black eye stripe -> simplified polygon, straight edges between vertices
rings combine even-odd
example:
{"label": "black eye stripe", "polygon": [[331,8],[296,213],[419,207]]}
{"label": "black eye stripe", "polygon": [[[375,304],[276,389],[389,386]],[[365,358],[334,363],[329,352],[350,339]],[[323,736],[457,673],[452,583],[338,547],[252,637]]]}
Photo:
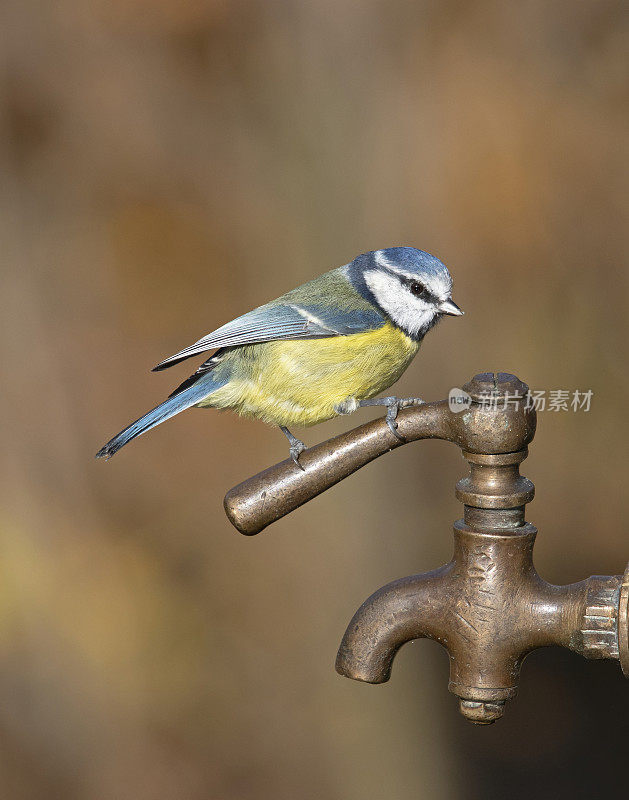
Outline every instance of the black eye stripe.
{"label": "black eye stripe", "polygon": [[419,281],[410,278],[404,277],[400,279],[404,286],[409,289],[414,296],[418,297],[424,301],[436,305],[439,303],[439,299],[425,287],[426,286]]}

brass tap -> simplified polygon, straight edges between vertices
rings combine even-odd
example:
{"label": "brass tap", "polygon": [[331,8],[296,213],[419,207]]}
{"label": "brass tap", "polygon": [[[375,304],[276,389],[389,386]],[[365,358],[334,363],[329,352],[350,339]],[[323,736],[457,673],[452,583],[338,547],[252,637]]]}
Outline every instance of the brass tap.
{"label": "brass tap", "polygon": [[528,387],[512,374],[483,372],[463,387],[466,405],[461,412],[445,400],[400,411],[397,428],[406,441],[395,438],[382,420],[373,421],[301,453],[300,460],[306,471],[297,470],[290,459],[268,469],[230,490],[225,499],[226,514],[239,531],[251,536],[379,456],[407,442],[433,437],[457,443],[470,467],[470,475],[457,483],[456,496],[464,505],[463,518],[454,523],[454,556],[449,563],[428,573],[407,577],[382,587],[363,603],[349,624],[337,655],[336,670],[344,676],[376,684],[388,681],[395,654],[404,643],[422,637],[434,639],[445,647],[450,657],[450,691],[459,697],[460,712],[473,723],[488,724],[502,717],[505,702],[516,694],[520,668],[525,655],[539,647],[559,644],[589,658],[618,659],[625,675],[629,678],[629,565],[623,576],[595,576],[567,586],[554,586],[541,579],[534,566],[532,555],[537,529],[525,520],[525,505],[533,499],[534,485],[518,471],[536,430],[536,412],[528,397]]}

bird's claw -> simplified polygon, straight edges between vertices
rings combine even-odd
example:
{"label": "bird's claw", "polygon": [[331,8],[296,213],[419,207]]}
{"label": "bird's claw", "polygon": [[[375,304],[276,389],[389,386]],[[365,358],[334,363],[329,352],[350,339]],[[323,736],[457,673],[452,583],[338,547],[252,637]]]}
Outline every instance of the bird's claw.
{"label": "bird's claw", "polygon": [[294,463],[303,471],[306,471],[299,461],[299,457],[302,452],[307,449],[305,444],[291,433],[287,427],[280,425],[280,430],[282,431],[289,441],[290,446],[289,450],[290,456]]}
{"label": "bird's claw", "polygon": [[422,398],[401,398],[397,399],[397,406],[398,410],[401,409],[414,406],[421,405],[425,403]]}
{"label": "bird's claw", "polygon": [[290,455],[294,463],[303,471],[305,471],[305,469],[298,459],[300,455],[306,448],[305,444],[297,439],[297,442],[290,447],[289,450]]}
{"label": "bird's claw", "polygon": [[359,405],[363,406],[372,405],[384,405],[387,409],[385,420],[387,425],[394,436],[401,442],[407,441],[399,432],[396,420],[399,410],[409,407],[423,404],[425,402],[420,398],[408,398],[386,397],[384,398],[374,398],[361,401]]}
{"label": "bird's claw", "polygon": [[396,406],[388,406],[385,421],[390,430],[397,439],[405,443],[406,439],[398,432],[398,425],[396,419],[398,410]]}

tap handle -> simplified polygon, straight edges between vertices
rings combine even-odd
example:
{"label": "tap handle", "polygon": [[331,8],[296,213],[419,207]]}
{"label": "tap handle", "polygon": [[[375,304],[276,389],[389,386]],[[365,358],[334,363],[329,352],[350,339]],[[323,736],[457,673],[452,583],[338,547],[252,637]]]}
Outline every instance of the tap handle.
{"label": "tap handle", "polygon": [[398,431],[405,441],[400,441],[390,430],[383,419],[374,420],[304,451],[299,458],[303,471],[289,459],[277,464],[250,478],[229,491],[224,500],[225,512],[232,523],[242,534],[253,535],[334,485],[374,459],[408,442],[432,438],[454,442],[467,452],[483,454],[513,453],[522,449],[532,440],[535,430],[535,409],[522,403],[529,388],[513,375],[506,373],[480,373],[458,390],[468,402],[463,408],[451,407],[448,399],[403,409],[397,416]]}
{"label": "tap handle", "polygon": [[447,419],[449,414],[447,400],[401,410],[397,419],[399,433],[404,437],[405,442],[394,436],[383,419],[374,420],[306,450],[299,456],[303,471],[290,458],[272,466],[232,488],[225,497],[224,505],[227,516],[234,526],[244,535],[253,535],[331,487],[376,458],[408,442],[426,438],[449,438]]}

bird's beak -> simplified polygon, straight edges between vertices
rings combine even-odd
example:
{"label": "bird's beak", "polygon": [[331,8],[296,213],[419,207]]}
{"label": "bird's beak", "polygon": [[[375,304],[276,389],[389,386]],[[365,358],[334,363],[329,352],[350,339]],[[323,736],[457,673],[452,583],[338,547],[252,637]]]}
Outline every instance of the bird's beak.
{"label": "bird's beak", "polygon": [[439,312],[450,315],[459,316],[463,315],[465,313],[459,307],[459,306],[450,299],[448,299],[439,304]]}

